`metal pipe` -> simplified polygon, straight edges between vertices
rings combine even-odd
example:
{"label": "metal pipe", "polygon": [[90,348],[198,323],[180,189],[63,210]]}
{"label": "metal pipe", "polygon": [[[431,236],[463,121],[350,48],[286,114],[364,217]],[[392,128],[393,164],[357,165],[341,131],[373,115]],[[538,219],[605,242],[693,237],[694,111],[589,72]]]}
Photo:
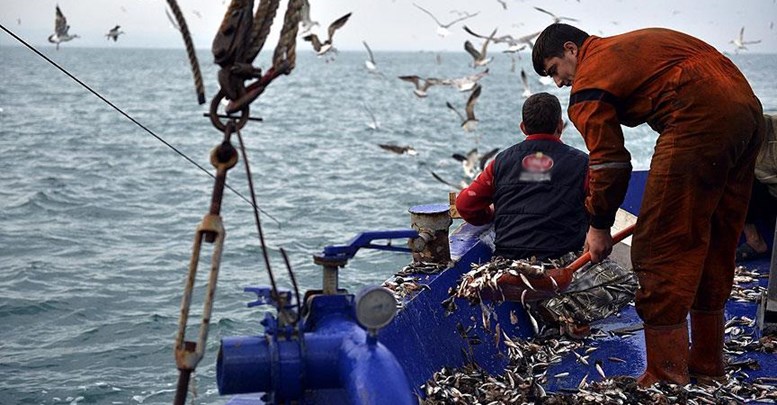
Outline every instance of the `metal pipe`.
{"label": "metal pipe", "polygon": [[[220,395],[263,392],[272,393],[274,401],[294,401],[304,397],[306,391],[340,389],[350,398],[350,402],[356,404],[415,404],[412,389],[402,367],[390,350],[374,339],[368,339],[367,334],[348,313],[330,313],[318,318],[315,330],[305,333],[302,342],[295,340],[275,340],[273,335],[223,338],[217,361],[217,379]],[[346,296],[322,296],[336,299]]]}

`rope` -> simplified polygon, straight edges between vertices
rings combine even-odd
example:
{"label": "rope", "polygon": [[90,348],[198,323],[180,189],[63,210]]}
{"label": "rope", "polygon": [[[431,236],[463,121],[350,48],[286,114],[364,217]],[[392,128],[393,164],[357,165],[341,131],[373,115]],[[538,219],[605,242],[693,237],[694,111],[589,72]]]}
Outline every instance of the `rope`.
{"label": "rope", "polygon": [[245,166],[250,195],[255,208],[253,212],[262,250],[263,257],[272,288],[272,292],[274,300],[278,306],[278,313],[280,313],[281,309],[277,295],[277,285],[272,271],[267,248],[260,220],[258,206],[256,203],[256,199],[253,184],[252,176],[245,147],[241,133],[237,128],[236,133],[238,137],[240,147],[243,157],[243,161]]}
{"label": "rope", "polygon": [[[0,28],[33,52],[56,68],[111,107],[133,123],[155,138],[169,148],[193,165],[198,168],[209,176],[215,179],[215,175],[192,159],[158,135],[131,116],[69,72],[36,49],[27,42],[5,27],[4,25],[0,24]],[[227,183],[226,187],[246,202],[256,207],[250,200]],[[280,225],[280,221],[260,208],[259,210]]]}
{"label": "rope", "polygon": [[259,5],[255,14],[250,40],[251,45],[247,52],[245,61],[250,62],[254,60],[263,47],[268,36],[280,2],[280,0],[261,0]]}
{"label": "rope", "polygon": [[189,30],[184,17],[178,5],[176,0],[167,0],[167,2],[173,12],[183,37],[187,53],[194,77],[195,87],[198,99],[198,103],[201,105],[206,102],[202,76],[200,70],[198,61]]}
{"label": "rope", "polygon": [[273,66],[280,66],[283,60],[288,61],[288,66],[285,74],[289,74],[295,66],[296,60],[296,41],[303,3],[303,0],[290,0],[287,8],[281,33],[273,58]]}

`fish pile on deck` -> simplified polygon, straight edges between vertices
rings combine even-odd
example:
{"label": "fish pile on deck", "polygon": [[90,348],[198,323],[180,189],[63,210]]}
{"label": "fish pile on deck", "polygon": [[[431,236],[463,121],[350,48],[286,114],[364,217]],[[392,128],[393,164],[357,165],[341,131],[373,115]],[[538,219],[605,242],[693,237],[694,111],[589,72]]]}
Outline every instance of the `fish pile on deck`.
{"label": "fish pile on deck", "polygon": [[758,284],[752,285],[750,284],[757,282],[758,279],[766,276],[759,273],[755,270],[748,269],[742,266],[738,266],[735,270],[734,284],[732,290],[730,298],[738,302],[755,302],[761,300],[761,294],[766,294],[766,288],[756,285]]}
{"label": "fish pile on deck", "polygon": [[[493,333],[500,336],[494,340],[503,342],[511,362],[502,375],[490,375],[472,362],[458,369],[443,368],[420,388],[425,396],[420,402],[424,404],[509,404],[513,403],[572,404],[738,404],[750,401],[777,402],[777,377],[750,378],[747,372],[761,368],[757,360],[741,356],[747,352],[777,353],[777,338],[770,336],[754,339],[755,321],[746,317],[733,317],[725,323],[727,365],[725,382],[712,382],[707,385],[690,384],[683,386],[659,383],[645,389],[638,386],[635,378],[624,376],[606,376],[605,371],[607,363],[627,361],[613,357],[589,361],[590,354],[597,350],[596,339],[618,335],[624,338],[623,333],[596,331],[584,340],[572,340],[562,336],[540,336],[527,340],[509,337],[498,325]],[[455,311],[454,297],[464,297],[472,304],[479,304],[484,312],[484,329],[490,333],[487,312],[490,306],[481,302],[480,292],[485,287],[494,287],[500,275],[519,268],[521,272],[543,272],[547,265],[529,261],[516,261],[496,258],[491,262],[481,265],[473,265],[473,269],[464,276],[459,286],[451,290],[451,298],[442,303],[448,311]],[[574,389],[553,393],[546,392],[544,386],[551,379],[567,378],[571,373],[565,372],[548,375],[548,369],[571,353],[576,357],[576,362],[586,367],[593,363],[597,373],[591,379],[587,373]],[[752,301],[758,299],[763,289],[751,286],[762,275],[740,266],[736,272],[731,299]],[[461,335],[466,339],[478,336],[473,333]],[[641,329],[636,327],[627,331],[627,335]]]}
{"label": "fish pile on deck", "polygon": [[421,277],[400,274],[396,274],[390,279],[385,281],[382,286],[392,291],[393,295],[397,302],[397,306],[401,308],[406,299],[411,296],[424,289],[431,289],[428,285],[420,283]]}
{"label": "fish pile on deck", "polygon": [[514,260],[497,257],[484,264],[472,264],[472,270],[464,274],[461,281],[452,296],[467,299],[472,305],[481,302],[481,295],[485,292],[489,293],[499,291],[497,281],[503,274],[509,274],[516,277],[520,277],[526,286],[531,286],[531,279],[543,278],[547,269],[563,267],[574,259],[574,254],[557,260],[549,260],[545,262],[530,259],[526,260]]}

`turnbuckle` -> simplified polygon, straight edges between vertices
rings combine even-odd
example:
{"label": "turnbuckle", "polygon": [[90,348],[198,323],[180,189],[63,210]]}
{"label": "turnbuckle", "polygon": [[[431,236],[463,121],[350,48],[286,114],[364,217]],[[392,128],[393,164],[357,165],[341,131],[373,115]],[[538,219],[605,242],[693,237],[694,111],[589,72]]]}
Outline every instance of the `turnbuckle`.
{"label": "turnbuckle", "polygon": [[[217,172],[209,211],[204,217],[196,230],[184,293],[182,297],[178,330],[174,349],[176,365],[179,370],[179,376],[174,404],[184,404],[186,399],[191,374],[204,355],[215,294],[221,257],[225,236],[225,232],[220,214],[221,202],[226,181],[227,170],[234,167],[238,160],[238,153],[229,141],[230,136],[235,127],[234,121],[229,121],[224,132],[224,141],[211,152],[210,160]],[[211,260],[211,268],[203,308],[202,318],[197,342],[185,341],[186,331],[197,269],[203,240],[214,245]]]}

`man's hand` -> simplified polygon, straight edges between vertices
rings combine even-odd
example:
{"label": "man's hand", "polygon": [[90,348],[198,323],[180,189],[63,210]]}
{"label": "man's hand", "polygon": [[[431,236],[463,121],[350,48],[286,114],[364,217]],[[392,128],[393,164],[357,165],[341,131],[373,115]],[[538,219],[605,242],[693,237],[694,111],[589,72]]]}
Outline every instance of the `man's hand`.
{"label": "man's hand", "polygon": [[586,236],[586,240],[584,248],[584,251],[589,251],[591,256],[591,263],[598,263],[609,256],[612,251],[613,245],[612,237],[610,233],[610,229],[598,229],[589,226],[589,229]]}

